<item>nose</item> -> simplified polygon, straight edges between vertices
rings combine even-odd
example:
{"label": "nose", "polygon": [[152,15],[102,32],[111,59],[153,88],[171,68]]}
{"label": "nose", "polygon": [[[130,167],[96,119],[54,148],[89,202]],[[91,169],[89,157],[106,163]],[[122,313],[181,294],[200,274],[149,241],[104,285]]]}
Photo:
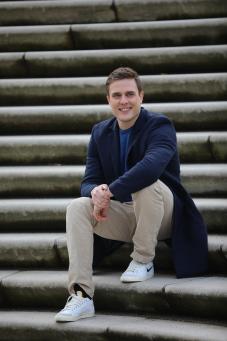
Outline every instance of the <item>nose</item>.
{"label": "nose", "polygon": [[123,104],[128,102],[128,100],[127,96],[123,95],[122,95],[120,99],[120,103]]}

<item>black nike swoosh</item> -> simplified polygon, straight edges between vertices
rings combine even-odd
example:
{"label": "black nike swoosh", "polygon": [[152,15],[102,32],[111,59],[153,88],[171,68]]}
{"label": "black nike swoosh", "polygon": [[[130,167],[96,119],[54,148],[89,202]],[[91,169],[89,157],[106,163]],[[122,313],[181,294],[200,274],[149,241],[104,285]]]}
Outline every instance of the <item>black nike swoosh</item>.
{"label": "black nike swoosh", "polygon": [[152,266],[149,268],[147,268],[147,272],[148,272],[154,267]]}

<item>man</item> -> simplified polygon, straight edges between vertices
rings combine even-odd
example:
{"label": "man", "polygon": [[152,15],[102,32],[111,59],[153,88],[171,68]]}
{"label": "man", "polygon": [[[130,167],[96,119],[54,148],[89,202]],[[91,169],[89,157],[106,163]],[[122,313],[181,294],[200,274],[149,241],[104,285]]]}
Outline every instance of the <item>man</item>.
{"label": "man", "polygon": [[204,273],[207,269],[207,233],[202,219],[191,198],[180,183],[180,169],[175,130],[170,120],[163,115],[149,112],[141,106],[144,94],[139,76],[133,69],[123,67],[115,70],[110,74],[106,82],[107,98],[114,117],[97,124],[93,128],[89,145],[85,174],[81,187],[81,198],[73,200],[67,209],[66,221],[67,239],[67,244],[69,255],[69,290],[70,296],[65,307],[55,317],[56,321],[74,321],[78,319],[94,315],[92,269],[94,234],[112,240],[127,242],[133,242],[132,260],[125,272],[121,275],[120,280],[125,283],[142,281],[152,278],[154,274],[153,260],[155,256],[155,249],[158,240],[171,240],[172,251],[177,277],[188,277]]}

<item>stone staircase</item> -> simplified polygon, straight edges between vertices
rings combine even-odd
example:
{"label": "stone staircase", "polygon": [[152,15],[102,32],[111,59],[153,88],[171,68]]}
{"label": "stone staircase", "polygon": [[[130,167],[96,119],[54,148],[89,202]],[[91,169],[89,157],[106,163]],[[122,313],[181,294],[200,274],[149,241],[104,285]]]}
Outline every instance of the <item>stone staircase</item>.
{"label": "stone staircase", "polygon": [[[227,4],[225,0],[51,0],[25,1],[0,1],[0,219],[0,340],[42,341],[59,340],[116,340],[227,341],[227,97]],[[134,67],[142,75],[145,91],[145,107],[151,110],[165,113],[173,120],[176,127],[181,160],[182,181],[192,195],[208,226],[209,238],[209,258],[210,272],[208,276],[184,279],[175,279],[169,248],[164,244],[159,242],[156,259],[156,274],[152,280],[137,284],[123,285],[119,280],[120,274],[128,264],[131,245],[125,245],[117,252],[106,258],[101,267],[94,272],[96,287],[95,301],[97,313],[95,318],[67,324],[54,323],[54,315],[64,304],[67,297],[67,271],[68,261],[65,233],[65,209],[70,200],[79,195],[79,187],[84,168],[87,146],[92,125],[100,120],[110,117],[111,113],[105,101],[104,81],[111,70],[121,65]]]}

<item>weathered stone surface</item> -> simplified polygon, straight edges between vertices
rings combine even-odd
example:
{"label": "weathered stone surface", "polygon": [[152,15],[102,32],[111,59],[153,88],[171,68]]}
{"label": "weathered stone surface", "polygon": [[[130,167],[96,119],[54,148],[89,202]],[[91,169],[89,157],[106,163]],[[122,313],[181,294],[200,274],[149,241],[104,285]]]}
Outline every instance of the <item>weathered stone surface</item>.
{"label": "weathered stone surface", "polygon": [[180,154],[180,158],[181,162],[191,162],[191,161],[200,163],[205,162],[227,162],[227,132],[203,132],[198,133],[194,132],[187,132],[189,133],[183,132],[185,133],[177,133],[178,146]]}
{"label": "weathered stone surface", "polygon": [[226,261],[227,259],[227,245],[223,245],[222,248],[222,253],[224,254]]}
{"label": "weathered stone surface", "polygon": [[227,24],[225,18],[210,18],[206,19],[178,20],[152,21],[144,22],[103,23],[99,24],[59,25],[19,26],[15,27],[11,26],[5,27],[0,27],[0,51],[4,52],[11,51],[49,51],[53,50],[57,51],[61,50],[80,49],[98,49],[115,48],[146,47],[196,45],[215,44],[215,45],[226,43],[226,34]]}
{"label": "weathered stone surface", "polygon": [[65,230],[65,216],[66,208],[72,199],[59,199],[0,199],[0,222],[1,232],[17,231],[28,231],[55,232],[59,230]]}
{"label": "weathered stone surface", "polygon": [[[81,340],[96,341],[109,341],[110,339],[127,340],[149,340],[172,341],[173,339],[177,341],[194,341],[196,336],[196,341],[226,341],[227,328],[220,324],[216,324],[201,322],[193,322],[185,320],[178,321],[173,317],[172,319],[168,318],[164,320],[158,316],[154,317],[128,316],[123,315],[101,314],[98,312],[94,318],[84,319],[74,323],[64,324],[58,324],[54,322],[54,318],[55,312],[29,311],[21,311],[17,312],[2,310],[0,312],[0,329],[2,341],[9,341],[7,340],[17,341],[19,337],[25,341],[35,340],[42,341],[47,337],[49,341],[59,339],[63,341],[77,338]],[[13,331],[17,329],[16,333]]]}
{"label": "weathered stone surface", "polygon": [[182,164],[181,167],[181,175],[182,181],[190,193],[194,193],[194,195],[205,196],[225,196],[227,188],[227,169],[226,164],[207,164],[196,166],[198,165],[186,165]]}
{"label": "weathered stone surface", "polygon": [[202,1],[184,0],[180,3],[177,1],[157,1],[145,0],[141,1],[139,7],[136,1],[116,0],[113,7],[111,0],[106,1],[102,0],[91,1],[91,0],[80,1],[76,0],[72,1],[67,0],[63,2],[55,1],[26,1],[2,2],[0,8],[0,25],[13,25],[17,26],[22,25],[80,23],[123,21],[128,21],[180,19],[215,17],[222,17],[227,15],[226,5],[220,0],[210,1],[212,0]]}
{"label": "weathered stone surface", "polygon": [[12,25],[16,26],[25,25],[61,24],[76,23],[105,22],[111,22],[115,20],[115,14],[111,7],[112,1],[110,0],[83,0],[85,1],[77,0],[67,0],[63,1],[19,1],[0,3],[0,25],[4,26],[8,25]]}
{"label": "weathered stone surface", "polygon": [[[146,94],[145,99],[151,101],[154,99],[157,101],[166,102],[172,102],[176,100],[181,101],[206,100],[220,100],[225,100],[227,97],[226,95],[227,91],[227,73],[205,74],[178,75],[158,76],[152,76],[152,79],[148,76],[142,76],[141,78],[144,85],[144,89]],[[176,87],[173,87],[173,81]]]}
{"label": "weathered stone surface", "polygon": [[[189,1],[185,0],[177,1],[170,1],[166,0],[162,1],[158,0],[157,1],[147,0],[141,0],[138,7],[138,0],[116,0],[117,16],[118,14],[119,21],[128,21],[130,17],[130,20],[140,20],[141,16],[145,20],[176,19],[186,18],[205,17],[221,17],[227,15],[227,9],[225,5],[222,0],[216,0],[210,3],[210,0],[204,1]],[[130,12],[130,16],[128,14]]]}
{"label": "weathered stone surface", "polygon": [[169,103],[153,103],[147,105],[148,109],[154,111],[159,112],[163,112],[172,119],[178,131],[180,130],[187,131],[221,130],[225,130],[226,124],[227,114],[225,108],[227,102],[223,101],[218,101],[214,102],[210,101],[211,102],[207,102]]}
{"label": "weathered stone surface", "polygon": [[[189,159],[193,160],[193,162],[201,162],[205,161],[210,162],[213,158],[211,152],[210,153],[209,138],[210,134],[208,133],[202,133],[196,134],[195,132],[192,132],[188,133],[177,133],[178,149],[179,149],[180,157],[181,162],[190,162]],[[227,140],[227,135],[226,138]]]}
{"label": "weathered stone surface", "polygon": [[[106,102],[105,91],[105,77],[91,77],[75,78],[70,78],[24,79],[14,79],[0,80],[0,105],[15,105],[72,104],[101,104]],[[141,76],[146,96],[144,100],[149,101],[172,102],[176,101],[217,100],[227,100],[227,73],[203,73],[201,74],[167,75]]]}
{"label": "weathered stone surface", "polygon": [[[52,270],[46,271],[36,270],[30,271],[22,270],[8,277],[2,279],[2,289],[4,292],[4,304],[8,307],[14,307],[24,305],[25,301],[27,307],[31,307],[35,305],[37,308],[42,306],[48,308],[63,304],[67,293],[66,289],[67,287],[67,272],[63,271],[56,271]],[[10,295],[15,292],[16,296],[14,298]],[[17,301],[14,302],[14,300],[17,296]]]}
{"label": "weathered stone surface", "polygon": [[[103,273],[99,271],[94,276],[96,288],[95,302],[98,309],[107,309],[111,306],[111,311],[123,312],[152,313],[182,313],[186,315],[215,318],[226,320],[226,302],[227,278],[223,277],[203,277],[184,279],[177,279],[171,275],[156,275],[153,279],[140,283],[122,284],[119,279],[121,273]],[[67,273],[63,271],[22,271],[2,280],[2,289],[5,295],[5,301],[8,307],[30,307],[34,306],[45,308],[56,308],[61,306],[64,302],[66,297]]]}
{"label": "weathered stone surface", "polygon": [[49,164],[84,164],[86,159],[88,141],[90,136],[88,135],[46,135],[36,136],[16,136],[0,137],[0,162],[8,164]]}
{"label": "weathered stone surface", "polygon": [[83,104],[95,102],[104,102],[105,98],[104,78],[98,77],[92,78],[88,77],[86,78],[70,78],[28,79],[0,80],[0,101],[1,105],[32,105],[41,104],[39,105],[48,104]]}
{"label": "weathered stone surface", "polygon": [[22,53],[0,53],[0,77],[2,78],[9,77],[7,78],[22,77],[27,77],[27,71],[26,66],[24,60],[24,54]]}
{"label": "weathered stone surface", "polygon": [[[0,107],[0,132],[6,134],[15,133],[19,134],[24,133],[43,133],[47,132],[52,133],[84,133],[90,133],[92,126],[96,123],[100,121],[111,117],[111,111],[108,105],[65,105],[63,106],[44,106]],[[185,131],[223,130],[227,123],[227,101],[207,102],[157,103],[144,103],[144,107],[149,110],[164,113],[172,119],[178,131],[182,130]]]}
{"label": "weathered stone surface", "polygon": [[[141,74],[152,74],[202,72],[218,72],[226,70],[227,62],[227,46],[223,45],[217,45],[213,46],[191,47],[157,48],[153,49],[149,48],[141,49],[100,50],[90,51],[68,51],[66,54],[64,51],[50,52],[34,52],[26,53],[24,59],[25,75],[27,71],[29,77],[54,77],[58,76],[62,77],[67,76],[105,76],[112,70],[116,68],[120,65],[127,65],[131,67]],[[4,68],[1,73],[4,75]],[[6,77],[8,70],[5,71]],[[11,69],[11,74],[14,72]]]}
{"label": "weathered stone surface", "polygon": [[52,197],[56,195],[63,196],[78,195],[81,181],[84,171],[84,166],[27,166],[23,167],[0,167],[0,176],[1,192],[4,197],[11,196],[11,197],[24,196],[41,196],[45,197],[47,196]]}
{"label": "weathered stone surface", "polygon": [[[225,319],[227,315],[226,316],[227,298],[227,277],[211,277],[207,278],[205,277],[203,278],[192,279],[187,281],[183,280],[182,282],[167,285],[165,289],[169,304],[174,306],[175,311],[184,311],[194,316],[193,311],[196,305],[197,314],[202,312],[203,316],[210,317],[215,311],[215,317],[218,319]],[[210,305],[210,308],[207,307]]]}
{"label": "weathered stone surface", "polygon": [[213,134],[209,139],[211,146],[212,154],[214,155],[215,161],[219,160],[219,162],[226,162],[226,160],[225,153],[227,149],[226,142],[223,141],[223,137],[225,140],[225,133],[221,134]]}
{"label": "weathered stone surface", "polygon": [[227,247],[227,235],[210,235],[208,236],[209,248],[209,256],[210,270],[216,273],[227,273],[227,260],[225,252],[225,250]]}
{"label": "weathered stone surface", "polygon": [[227,202],[225,198],[212,198],[208,199],[202,198],[198,198],[200,199],[195,199],[196,204],[199,208],[208,227],[210,233],[215,233],[226,234],[226,230],[227,208]]}
{"label": "weathered stone surface", "polygon": [[[1,307],[4,300],[4,293],[2,291],[2,286],[1,284],[2,280],[18,272],[17,270],[12,270],[14,269],[8,270],[2,270],[1,268],[0,273],[0,301]],[[1,316],[1,312],[0,314]]]}
{"label": "weathered stone surface", "polygon": [[56,243],[58,239],[62,237],[62,235],[56,233],[52,234],[48,233],[37,233],[29,234],[21,233],[13,234],[1,233],[0,244],[0,266],[13,268],[24,267],[58,267],[62,266],[60,259],[58,255]]}
{"label": "weathered stone surface", "polygon": [[70,36],[70,25],[47,25],[45,26],[34,26],[0,27],[0,51],[4,52],[11,51],[35,51],[49,50],[47,51],[56,50],[68,50],[73,49],[74,46],[73,41]]}
{"label": "weathered stone surface", "polygon": [[[171,74],[177,73],[202,72],[220,72],[226,70],[227,60],[227,47],[224,45],[211,45],[213,46],[152,48],[103,50],[87,51],[68,51],[66,54],[65,51],[43,52],[13,53],[0,53],[0,75],[2,78],[31,77],[42,77],[89,76],[105,76],[112,70],[120,65],[127,65],[135,69],[141,74],[162,74],[166,73]],[[35,43],[38,40],[34,39]]]}
{"label": "weathered stone surface", "polygon": [[[17,134],[25,132],[34,132],[38,133],[43,132],[65,132],[63,133],[72,132],[77,133],[90,132],[93,124],[104,119],[110,118],[111,114],[110,108],[106,105],[65,105],[63,106],[44,106],[4,107],[0,107],[0,129],[1,133],[17,132]],[[226,113],[227,111],[227,101],[226,103]]]}
{"label": "weathered stone surface", "polygon": [[219,18],[209,19],[180,20],[150,21],[123,23],[108,23],[84,25],[72,25],[71,27],[76,49],[101,49],[135,47],[139,48],[144,47],[178,46],[191,45],[189,46],[211,44],[225,44],[227,40],[226,35],[227,23],[225,18]]}

